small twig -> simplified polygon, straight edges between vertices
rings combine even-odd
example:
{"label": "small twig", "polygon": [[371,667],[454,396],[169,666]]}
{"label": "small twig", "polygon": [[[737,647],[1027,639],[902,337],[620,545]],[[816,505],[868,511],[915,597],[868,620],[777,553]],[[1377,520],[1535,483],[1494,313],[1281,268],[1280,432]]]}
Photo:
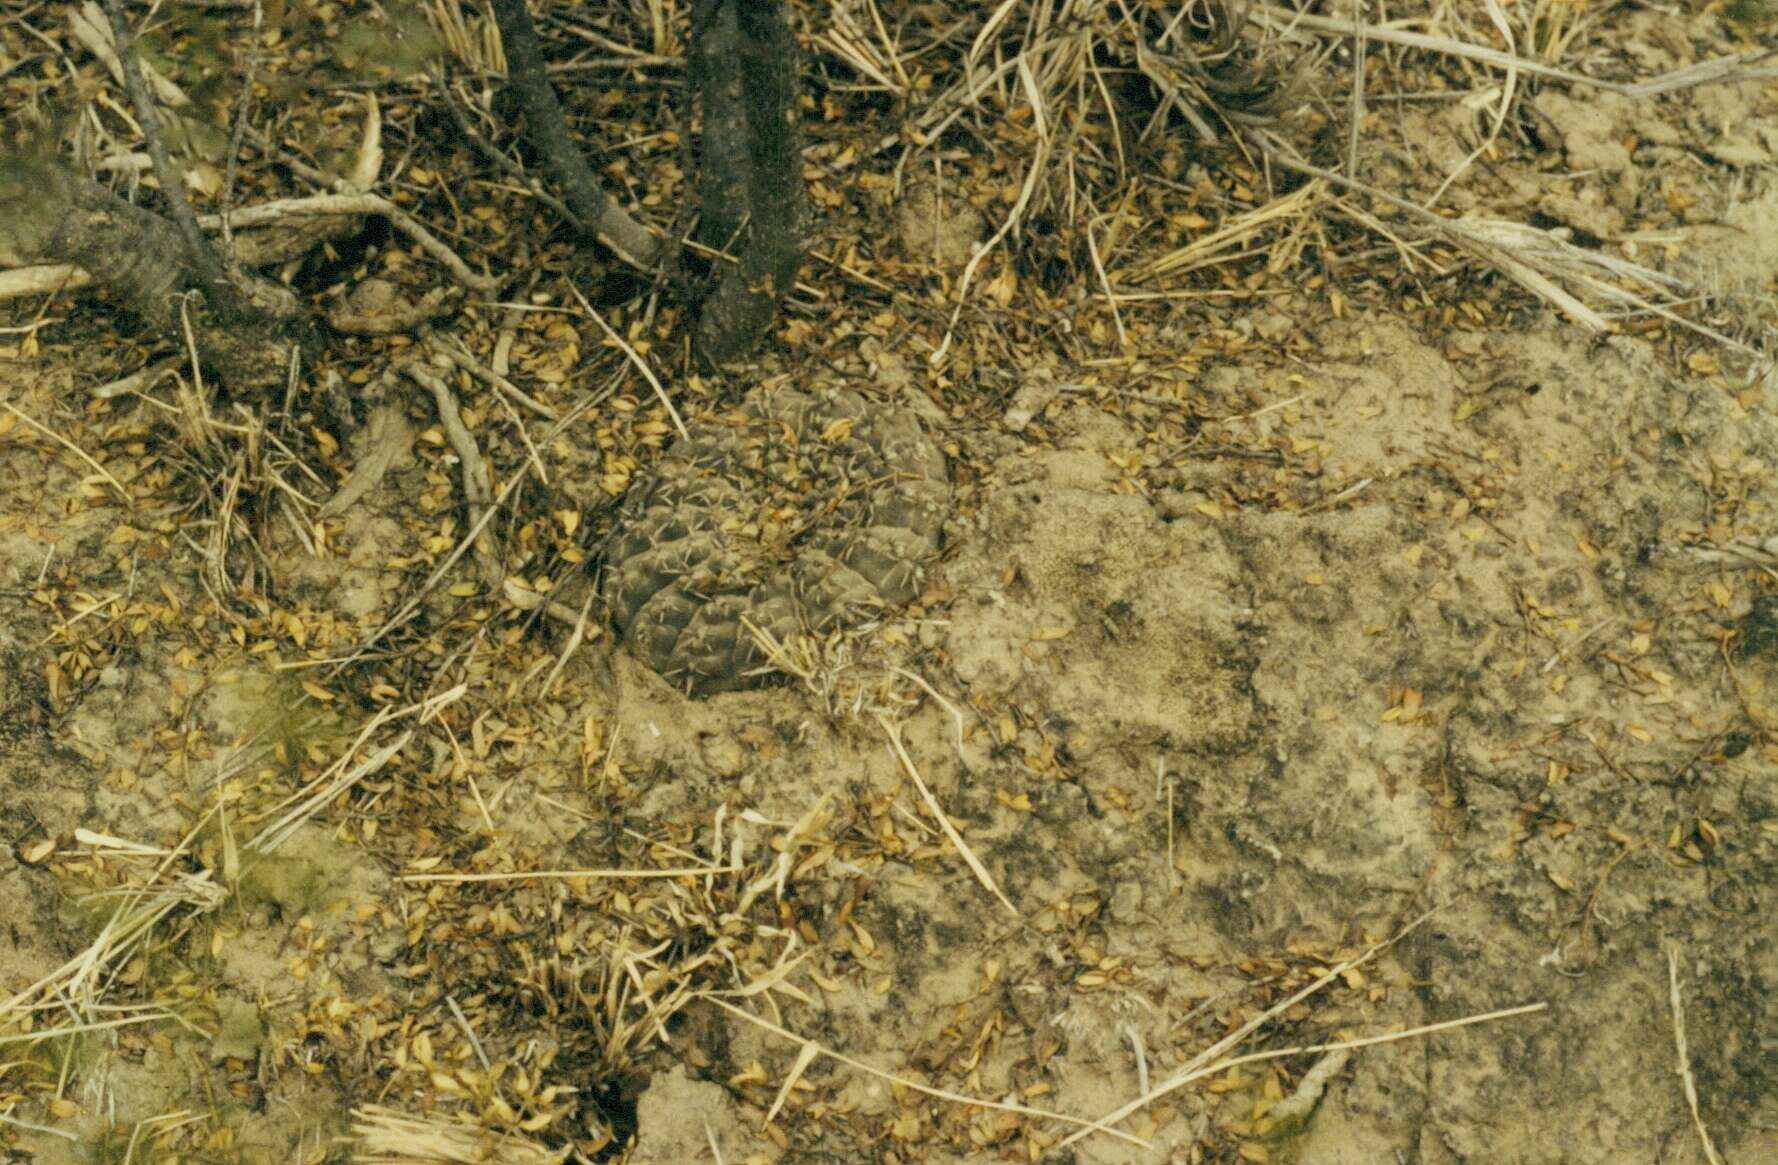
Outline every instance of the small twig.
{"label": "small twig", "polygon": [[1044,118],[1044,106],[1039,85],[1032,72],[1025,53],[1016,58],[1017,73],[1035,120],[1036,141],[1013,206],[1001,224],[986,242],[976,244],[960,278],[955,293],[956,301],[940,346],[928,356],[928,362],[935,367],[943,363],[949,351],[960,316],[968,300],[969,288],[982,262],[1023,220],[1049,162],[1052,148],[1052,135]]}
{"label": "small twig", "polygon": [[1598,297],[1658,316],[1736,351],[1757,356],[1757,350],[1714,329],[1678,315],[1672,308],[1650,301],[1618,285],[1618,281],[1631,278],[1650,288],[1672,288],[1679,282],[1672,277],[1629,263],[1594,254],[1533,227],[1495,220],[1447,219],[1382,189],[1312,165],[1296,157],[1275,136],[1258,131],[1251,138],[1273,164],[1365,194],[1404,212],[1422,227],[1492,265],[1596,334],[1616,331],[1610,321],[1530,261],[1534,259]]}
{"label": "small twig", "polygon": [[1137,1069],[1138,1092],[1148,1093],[1150,1086],[1148,1059],[1140,1032],[1133,1023],[1124,1025],[1124,1032],[1131,1045]]}
{"label": "small twig", "polygon": [[[386,217],[397,230],[406,235],[436,260],[449,269],[460,283],[479,293],[492,294],[500,288],[500,279],[477,274],[450,248],[417,221],[390,201],[376,194],[360,192],[314,194],[303,198],[278,200],[241,209],[230,214],[229,222],[232,229],[270,224],[295,217],[345,215],[377,215]],[[198,217],[198,224],[208,229],[221,230],[221,216],[207,215]]]}
{"label": "small twig", "polygon": [[488,383],[496,392],[510,397],[543,418],[553,421],[559,417],[556,410],[525,393],[503,374],[478,362],[456,338],[434,333],[435,349],[460,367]]}
{"label": "small twig", "polygon": [[270,812],[280,815],[262,827],[244,846],[251,853],[265,855],[275,852],[311,818],[353,786],[382,770],[412,741],[417,728],[406,728],[396,739],[353,766],[351,761],[385,725],[410,716],[421,726],[435,719],[443,710],[462,698],[468,688],[462,684],[401,708],[384,708],[369,719],[351,742],[325,771],[275,805]]}
{"label": "small twig", "polygon": [[404,373],[431,393],[447,438],[460,460],[463,489],[471,520],[477,532],[474,539],[475,550],[485,583],[491,589],[497,588],[502,575],[491,534],[487,531],[485,519],[493,500],[491,473],[462,417],[450,388],[443,380],[413,361],[402,366]]}

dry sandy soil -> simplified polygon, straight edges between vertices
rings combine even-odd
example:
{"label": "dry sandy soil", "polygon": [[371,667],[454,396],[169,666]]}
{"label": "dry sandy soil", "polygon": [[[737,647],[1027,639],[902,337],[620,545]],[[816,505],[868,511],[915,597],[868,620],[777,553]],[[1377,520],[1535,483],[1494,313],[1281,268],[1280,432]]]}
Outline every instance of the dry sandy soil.
{"label": "dry sandy soil", "polygon": [[[218,569],[200,469],[153,400],[94,398],[93,352],[120,342],[102,304],[63,299],[0,373],[0,999],[14,997],[0,1063],[0,1158],[19,1161],[555,1160],[623,1143],[632,1162],[1292,1161],[1315,1165],[1778,1161],[1778,554],[1778,379],[1752,351],[1771,342],[1778,261],[1778,91],[1769,79],[1634,99],[1551,82],[1523,100],[1538,129],[1451,189],[1455,209],[1553,228],[1701,287],[1722,345],[1652,318],[1600,336],[1502,279],[1398,273],[1391,245],[1367,261],[1387,277],[1287,270],[1179,308],[1150,308],[1131,355],[1069,359],[1036,336],[1024,358],[934,369],[909,335],[856,316],[811,347],[791,320],[770,374],[828,376],[917,408],[950,456],[956,502],[943,557],[915,606],[815,653],[795,683],[691,701],[636,661],[597,620],[578,638],[480,592],[466,567],[424,596],[417,621],[344,671],[334,665],[405,604],[462,531],[457,471],[423,393],[411,396],[380,488],[315,536],[254,515],[256,578]],[[863,250],[879,273],[959,267],[994,223],[909,187],[866,189]],[[557,491],[501,537],[544,544],[636,471],[573,432],[529,455],[466,377],[491,454],[542,457]],[[1474,109],[1409,101],[1376,113],[1367,180],[1424,196],[1470,152]],[[1720,12],[1682,16],[1629,7],[1595,38],[1651,76],[1736,47]],[[549,320],[522,319],[512,361],[545,404],[588,391]],[[310,492],[323,498],[362,451],[350,433]],[[1030,1110],[1097,1121],[1154,1092],[1108,1134]],[[302,824],[275,828],[297,793],[320,794]],[[1058,311],[1107,321],[1085,285]],[[22,1033],[107,1021],[118,1026],[21,1042]],[[100,968],[66,968],[97,943],[120,953]],[[851,227],[837,211],[820,246],[838,251]],[[154,909],[133,946],[114,930]],[[469,342],[496,343],[497,312]]]}

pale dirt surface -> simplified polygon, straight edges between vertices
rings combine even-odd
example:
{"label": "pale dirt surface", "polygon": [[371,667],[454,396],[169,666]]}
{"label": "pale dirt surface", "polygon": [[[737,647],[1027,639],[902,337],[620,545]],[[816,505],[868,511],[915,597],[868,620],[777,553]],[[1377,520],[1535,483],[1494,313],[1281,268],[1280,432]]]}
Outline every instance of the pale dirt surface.
{"label": "pale dirt surface", "polygon": [[[952,458],[957,500],[944,560],[920,602],[809,683],[688,701],[602,634],[554,671],[561,635],[509,673],[472,654],[473,717],[421,733],[404,757],[240,879],[239,892],[125,964],[107,991],[140,990],[187,1021],[35,1048],[32,1069],[69,1080],[59,1101],[20,1086],[0,1151],[16,1161],[83,1162],[145,1121],[189,1109],[212,1114],[198,1160],[340,1161],[353,1106],[441,1100],[488,1113],[495,1093],[573,1110],[550,1128],[634,1118],[634,1163],[724,1162],[1201,1161],[1569,1165],[1706,1161],[1678,1074],[1668,957],[1676,959],[1701,1116],[1727,1162],[1778,1160],[1778,606],[1769,571],[1713,551],[1778,532],[1778,379],[1747,380],[1635,337],[1592,338],[1529,300],[1510,316],[1331,308],[1306,289],[1217,310],[1213,349],[1178,401],[1114,366],[1005,368],[1003,397],[1037,387],[1030,423],[1003,424],[1004,405],[949,411],[926,398],[922,371],[867,340],[852,370],[864,387],[921,408]],[[203,569],[176,508],[124,510],[88,465],[15,424],[0,439],[0,997],[28,986],[86,948],[103,913],[80,889],[153,869],[162,853],[89,855],[73,830],[170,847],[215,803],[284,794],[346,746],[368,714],[309,699],[285,656],[219,632]],[[1699,278],[1767,324],[1778,262],[1778,96],[1752,83],[1653,105],[1545,90],[1531,102],[1573,183],[1505,163],[1452,204],[1625,241],[1652,184],[1685,220],[1637,243],[1639,260]],[[1267,1025],[1241,1052],[1367,1036],[1539,1002],[1544,1010],[1356,1051],[1305,1125],[1264,1122],[1320,1057],[1315,1052],[1217,1073],[1143,1109],[1120,1126],[1145,1147],[1093,1135],[1060,1149],[1068,1125],[950,1104],[817,1057],[765,1127],[800,1044],[694,1000],[617,1065],[586,1059],[616,1014],[673,986],[642,972],[720,949],[737,967],[804,959],[755,1013],[828,1050],[935,1088],[1094,1119],[1116,1110],[1268,1006],[1419,919],[1395,944]],[[378,625],[405,591],[388,560],[424,553],[405,515],[455,479],[417,445],[316,559],[293,539],[267,536],[277,581],[306,622],[282,644]],[[394,881],[412,870],[587,869],[775,859],[790,856],[779,884],[737,906],[739,883],[686,879],[717,923],[647,888],[500,882],[487,892]],[[0,366],[0,402],[64,424],[87,408],[77,335]],[[1474,147],[1431,112],[1376,158],[1373,181],[1447,173]],[[1013,909],[998,903],[939,832],[879,719],[886,682],[898,693],[889,719],[910,760]],[[956,224],[927,190],[897,220],[906,252],[954,263]],[[1650,11],[1631,23],[1651,73],[1690,61]],[[618,968],[604,978],[561,954],[609,924]],[[119,415],[91,427],[120,466],[149,419]],[[481,1054],[529,1066],[525,1086],[476,1074]],[[214,823],[194,843],[206,866],[224,867],[231,844]],[[1211,349],[1195,315],[1166,340],[1173,354]],[[506,1017],[467,1040],[449,1007]],[[535,1100],[538,1081],[585,1090],[581,1100]]]}

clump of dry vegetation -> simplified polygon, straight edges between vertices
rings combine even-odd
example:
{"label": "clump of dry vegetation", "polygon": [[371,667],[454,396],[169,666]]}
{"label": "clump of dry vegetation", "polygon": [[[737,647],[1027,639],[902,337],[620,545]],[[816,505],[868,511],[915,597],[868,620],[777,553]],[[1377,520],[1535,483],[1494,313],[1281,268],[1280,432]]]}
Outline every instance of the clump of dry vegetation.
{"label": "clump of dry vegetation", "polygon": [[[151,780],[164,802],[123,822],[21,834],[18,860],[82,906],[90,936],[50,974],[0,990],[0,1137],[105,1144],[109,1062],[182,1063],[184,1091],[131,1133],[125,1159],[441,1161],[613,1160],[634,1134],[640,1083],[672,1059],[709,1069],[712,1024],[758,1027],[795,1059],[788,1073],[740,1063],[723,1084],[782,1148],[845,1111],[801,1102],[818,1061],[885,1080],[908,1112],[956,1111],[942,1138],[1031,1160],[1077,1138],[1139,1139],[1124,1119],[1241,1062],[1290,1060],[1297,1103],[1206,1145],[1204,1160],[1258,1159],[1310,1112],[1336,1056],[1377,1037],[1306,1041],[1229,1059],[1336,990],[1362,993],[1373,945],[1255,954],[1256,1004],[1200,1057],[1115,1114],[1065,1114],[972,1091],[961,1054],[890,1070],[829,1047],[812,1028],[830,952],[879,942],[850,921],[865,875],[892,853],[923,869],[960,859],[993,911],[1016,911],[902,745],[901,722],[935,708],[956,737],[997,734],[1000,715],[948,688],[921,629],[944,616],[942,585],[869,628],[759,645],[822,722],[891,753],[915,791],[903,805],[852,802],[811,772],[807,811],[782,819],[716,796],[704,815],[641,816],[650,774],[627,770],[615,702],[586,658],[609,645],[594,575],[625,494],[692,418],[726,406],[748,382],[699,368],[673,274],[588,242],[512,127],[498,27],[482,5],[329,3],[132,8],[142,59],[204,231],[334,321],[324,345],[269,374],[261,397],[223,392],[193,371],[190,324],[128,332],[84,268],[20,263],[0,275],[6,360],[69,359],[68,379],[6,390],[0,437],[79,474],[65,507],[106,517],[90,560],[51,556],[8,615],[42,630],[44,690],[16,699],[64,719],[148,655],[197,680],[155,696],[135,760],[100,774],[111,807]],[[1047,388],[1165,405],[1165,436],[1249,458],[1251,498],[1282,493],[1291,452],[1253,445],[1196,408],[1189,387],[1206,364],[1260,342],[1305,352],[1300,334],[1272,341],[1219,326],[1219,312],[1291,289],[1319,296],[1330,319],[1373,306],[1417,321],[1508,320],[1549,307],[1585,331],[1650,336],[1680,363],[1756,388],[1770,361],[1772,301],[1689,268],[1649,225],[1610,237],[1610,196],[1539,197],[1496,173],[1560,153],[1562,127],[1538,94],[1589,92],[1652,105],[1706,86],[1777,76],[1769,11],[1745,2],[1688,27],[1697,61],[1654,74],[1618,46],[1632,6],[1569,0],[1505,0],[1293,7],[1231,0],[926,3],[829,0],[795,5],[812,237],[764,361],[790,383],[892,373],[942,423],[963,507],[985,462],[956,432],[1047,401],[1031,369],[1096,369],[1101,383]],[[601,181],[648,238],[676,246],[687,233],[686,5],[639,1],[536,11],[551,80]],[[78,163],[118,196],[163,209],[102,11],[94,3],[22,10],[0,29],[0,84],[13,145]],[[212,739],[200,710],[240,674],[268,676],[236,739]],[[304,1119],[272,1131],[264,1098],[306,1080]],[[1664,178],[1675,224],[1714,177]],[[1403,137],[1406,110],[1442,135],[1429,165]],[[500,806],[523,795],[533,830],[512,833]],[[254,977],[232,956],[272,932]],[[0,207],[35,196],[0,176]]]}

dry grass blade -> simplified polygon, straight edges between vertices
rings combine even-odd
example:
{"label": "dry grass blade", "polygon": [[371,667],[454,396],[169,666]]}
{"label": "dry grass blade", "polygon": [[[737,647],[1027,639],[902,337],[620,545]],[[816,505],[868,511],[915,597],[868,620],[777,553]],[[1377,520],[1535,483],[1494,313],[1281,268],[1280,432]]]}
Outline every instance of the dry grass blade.
{"label": "dry grass blade", "polygon": [[482,19],[479,28],[473,31],[465,15],[462,0],[431,0],[424,8],[425,13],[447,51],[467,68],[479,74],[504,75],[506,62],[498,50],[498,38],[487,35],[487,30],[493,21]]}
{"label": "dry grass blade", "polygon": [[[1234,36],[1240,23],[1235,4],[1187,5],[1177,18],[1157,28],[1151,13],[1075,0],[1054,4],[1001,0],[983,21],[961,63],[963,76],[914,118],[928,140],[937,139],[966,115],[993,124],[996,138],[1024,137],[1016,195],[989,239],[973,251],[953,291],[954,307],[943,339],[929,359],[936,365],[948,357],[962,311],[985,261],[1036,217],[1077,236],[1084,232],[1091,265],[1104,272],[1087,216],[1105,190],[1103,176],[1126,176],[1125,137],[1144,138],[1173,111],[1188,120],[1206,141],[1216,137],[1210,120],[1263,122],[1265,102],[1275,91],[1245,59],[1249,52]],[[1160,106],[1139,134],[1126,135],[1106,72],[1118,72],[1118,62],[1126,62],[1161,92]],[[1187,11],[1195,11],[1211,32],[1207,48],[1183,35],[1181,23]],[[1129,339],[1113,298],[1114,317],[1122,341]]]}
{"label": "dry grass blade", "polygon": [[683,419],[662,385],[648,364],[632,345],[611,327],[574,284],[569,284],[571,289],[585,312],[605,334],[612,344],[619,349],[630,363],[640,371],[671,420],[680,439],[689,439],[689,434]]}
{"label": "dry grass blade", "polygon": [[943,341],[928,359],[934,365],[942,363],[947,354],[970,287],[982,263],[1022,222],[1048,166],[1051,153],[1051,140],[1046,128],[1048,121],[1041,115],[1042,98],[1026,57],[1020,55],[1016,67],[1023,88],[1030,98],[1036,123],[1036,140],[1020,186],[1018,197],[999,227],[987,242],[976,247],[959,281],[955,295],[956,302]]}
{"label": "dry grass blade", "polygon": [[[83,845],[127,858],[159,858],[153,873],[141,884],[102,892],[97,899],[118,898],[121,902],[86,949],[60,967],[0,1003],[0,1029],[26,1029],[0,1036],[0,1043],[31,1041],[130,1024],[178,1017],[155,1007],[124,1018],[97,1020],[90,1018],[120,969],[164,921],[182,909],[200,915],[211,913],[228,900],[229,892],[213,880],[211,871],[191,874],[173,868],[211,819],[208,813],[172,850],[145,846],[86,830],[77,837]],[[460,688],[431,701],[375,717],[342,756],[306,790],[291,797],[295,807],[263,828],[245,848],[267,854],[343,790],[384,766],[413,735],[411,730],[355,767],[347,768],[347,762],[379,727],[405,714],[418,714],[422,722],[463,694]],[[72,1011],[89,1016],[75,1023],[47,1029],[39,1028],[35,1017],[49,1011]]]}
{"label": "dry grass blade", "polygon": [[1318,1044],[1293,1046],[1216,1060],[1179,1072],[1132,1103],[1139,1109],[1192,1082],[1219,1074],[1238,1066],[1303,1055],[1347,1052],[1369,1046],[1398,1042],[1462,1028],[1545,1011],[1549,1005],[1541,1001],[1535,1003],[1511,1007],[1369,1037]]}
{"label": "dry grass blade", "polygon": [[[123,87],[124,72],[109,21],[99,4],[86,0],[77,8],[70,8],[67,17],[70,35],[104,64],[116,85]],[[168,79],[148,61],[140,60],[137,64],[157,103],[172,109],[183,109],[191,106],[192,100],[179,86]]]}
{"label": "dry grass blade", "polygon": [[[1757,358],[1762,355],[1758,349],[1678,313],[1674,308],[1686,286],[1681,279],[1628,261],[1580,248],[1541,229],[1502,220],[1449,220],[1444,229],[1449,237],[1485,257],[1493,257],[1500,268],[1595,332],[1613,330],[1612,325],[1581,300],[1556,286],[1555,280],[1566,281],[1595,300],[1617,305],[1630,314],[1652,314],[1744,355]],[[1647,290],[1666,289],[1670,296],[1664,304],[1625,287],[1625,283],[1641,284]]]}
{"label": "dry grass blade", "polygon": [[[226,892],[212,881],[209,872],[194,875],[172,870],[172,864],[187,852],[196,835],[195,828],[173,850],[138,853],[138,847],[106,845],[90,834],[91,844],[136,856],[162,857],[145,884],[112,891],[104,896],[123,899],[88,946],[59,967],[0,1002],[0,1032],[13,1031],[0,1037],[0,1044],[38,1041],[56,1036],[174,1018],[158,1007],[140,1009],[135,1015],[106,1020],[90,1018],[102,1007],[100,999],[125,964],[134,956],[161,922],[183,907],[207,913],[226,901]],[[86,1017],[68,1025],[46,1029],[39,1027],[38,1016],[51,1012],[67,1012]]]}
{"label": "dry grass blade", "polygon": [[399,709],[384,709],[366,723],[354,740],[331,765],[305,787],[278,804],[273,811],[289,807],[282,815],[267,823],[246,845],[255,853],[271,853],[340,794],[386,766],[414,738],[414,729],[406,730],[392,742],[378,749],[356,765],[348,764],[382,727],[412,715],[420,725],[429,722],[447,707],[463,697],[468,687],[460,684],[422,702]]}
{"label": "dry grass blade", "polygon": [[[775,897],[781,897],[797,861],[798,853],[803,846],[816,844],[833,813],[831,806],[832,793],[824,793],[773,845],[778,850],[771,869],[746,886],[735,908],[735,914],[745,914],[759,897],[770,890]],[[751,818],[752,814],[744,814],[744,819]]]}

